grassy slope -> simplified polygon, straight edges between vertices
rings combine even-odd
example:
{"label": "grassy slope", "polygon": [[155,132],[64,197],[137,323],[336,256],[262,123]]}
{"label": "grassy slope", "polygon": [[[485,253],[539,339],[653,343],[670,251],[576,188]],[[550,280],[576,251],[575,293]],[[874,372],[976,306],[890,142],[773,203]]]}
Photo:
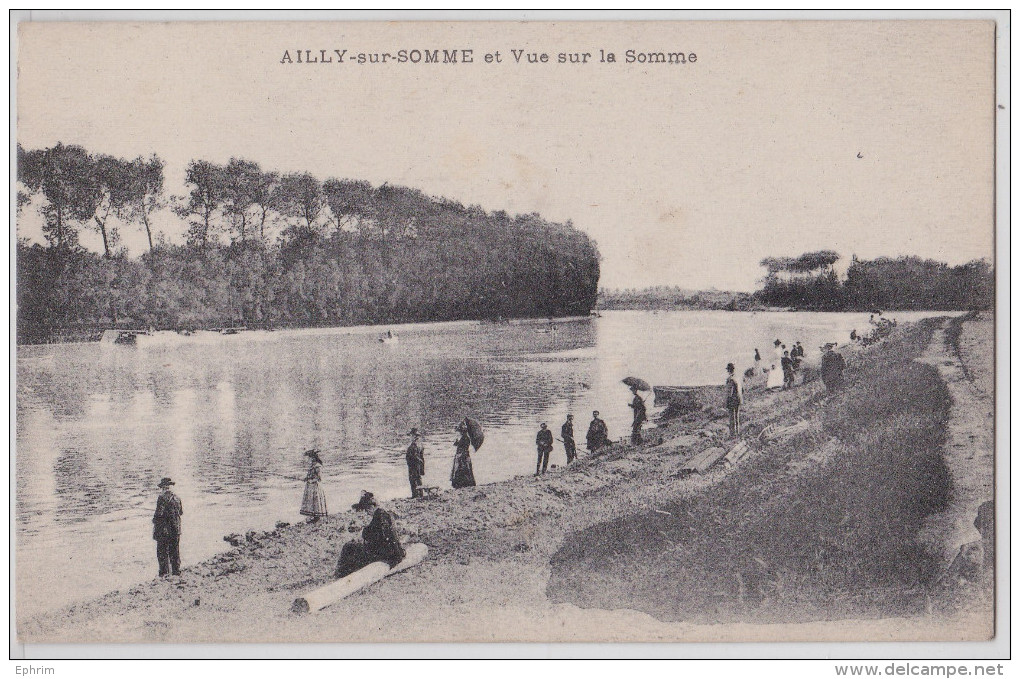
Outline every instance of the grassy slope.
{"label": "grassy slope", "polygon": [[924,517],[944,508],[949,498],[949,478],[941,453],[951,399],[933,368],[913,362],[932,336],[931,322],[912,328],[851,362],[849,387],[831,399],[819,393],[796,404],[794,412],[776,413],[780,421],[793,422],[800,416],[811,418],[808,431],[763,449],[709,491],[661,505],[667,513],[653,511],[625,516],[570,535],[554,557],[548,593],[554,600],[601,608],[633,608],[666,620],[778,622],[914,614],[923,609],[927,585],[936,574],[936,562],[915,539]]}

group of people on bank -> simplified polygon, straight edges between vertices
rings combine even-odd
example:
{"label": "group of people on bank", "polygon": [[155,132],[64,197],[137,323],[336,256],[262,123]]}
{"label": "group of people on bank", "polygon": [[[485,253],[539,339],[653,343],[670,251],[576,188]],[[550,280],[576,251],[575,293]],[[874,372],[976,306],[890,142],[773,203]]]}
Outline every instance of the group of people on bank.
{"label": "group of people on bank", "polygon": [[[344,544],[335,573],[336,578],[342,577],[376,561],[384,561],[392,567],[405,557],[395,530],[392,516],[378,506],[371,492],[363,491],[362,498],[351,508],[372,512],[372,518],[362,532],[362,539]],[[183,503],[172,491],[173,480],[165,476],[158,485],[161,491],[153,518],[153,537],[157,544],[157,558],[161,577],[181,574],[179,549]],[[782,382],[774,384],[775,376],[780,374],[774,361],[770,367],[763,367],[760,351],[755,349],[755,365],[745,373],[745,377],[763,373],[767,376],[766,388],[790,389],[805,357],[803,346],[797,341],[789,350],[778,338],[775,342],[775,354],[782,371]],[[311,523],[329,515],[325,494],[321,487],[323,462],[317,450],[309,450],[305,454],[309,461],[300,513]],[[450,478],[453,489],[476,486],[470,452],[473,442],[466,417],[456,428],[455,451]],[[412,440],[404,452],[412,498],[424,497],[425,453],[421,432],[413,427],[408,433]],[[740,415],[744,400],[742,380],[737,377],[734,363],[726,365],[725,406],[729,416],[729,434],[736,439],[740,434]],[[835,342],[822,346],[820,376],[829,393],[842,389],[846,361],[835,349]],[[535,476],[546,473],[554,446],[554,435],[545,422],[541,424],[536,439],[537,458]],[[631,439],[632,444],[642,444],[642,426],[648,419],[646,405],[636,386],[631,386],[633,397],[629,405],[633,412]],[[611,444],[607,424],[595,410],[586,437],[587,449],[592,453]],[[568,465],[578,458],[572,414],[567,415],[559,430]]]}
{"label": "group of people on bank", "polygon": [[[543,475],[548,469],[550,456],[554,448],[552,431],[548,427],[547,423],[542,422],[536,436],[536,444],[537,456],[535,476]],[[608,428],[604,420],[600,416],[600,412],[595,410],[586,437],[586,444],[589,452],[593,452],[600,448],[610,445]],[[571,463],[577,459],[577,449],[573,427],[573,414],[567,414],[565,420],[560,428],[560,440],[563,445],[567,464]]]}
{"label": "group of people on bank", "polygon": [[774,359],[764,364],[760,350],[756,348],[754,354],[754,368],[750,370],[756,375],[763,373],[766,377],[766,389],[788,389],[793,386],[796,377],[801,368],[805,355],[805,351],[800,341],[795,342],[789,349],[780,339],[775,339],[774,344]]}

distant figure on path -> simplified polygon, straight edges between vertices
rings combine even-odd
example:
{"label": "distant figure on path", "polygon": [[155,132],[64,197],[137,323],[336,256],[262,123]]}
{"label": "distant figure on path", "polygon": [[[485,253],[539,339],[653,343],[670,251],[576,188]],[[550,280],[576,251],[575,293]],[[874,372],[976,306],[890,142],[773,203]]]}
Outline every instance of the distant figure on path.
{"label": "distant figure on path", "polygon": [[306,516],[309,523],[313,523],[328,515],[325,495],[320,486],[322,462],[317,450],[309,450],[304,455],[312,460],[306,476],[306,481],[300,514]]}
{"label": "distant figure on path", "polygon": [[843,373],[846,368],[846,363],[842,355],[834,351],[834,346],[831,342],[824,346],[824,353],[822,358],[820,371],[822,380],[830,394],[840,390],[844,384],[844,380]]}
{"label": "distant figure on path", "polygon": [[728,363],[726,367],[727,373],[727,378],[725,384],[726,397],[725,404],[727,410],[729,414],[729,425],[731,438],[735,438],[739,436],[740,432],[740,408],[742,404],[742,386],[739,380],[735,379],[735,367],[733,363]]}
{"label": "distant figure on path", "polygon": [[374,512],[371,521],[362,531],[362,539],[348,542],[342,548],[334,574],[335,578],[342,578],[361,569],[370,564],[379,561],[387,563],[391,568],[405,558],[405,552],[400,543],[391,515],[386,511],[376,506],[373,501],[371,505],[367,505],[361,508]]}
{"label": "distant figure on path", "polygon": [[576,444],[574,439],[573,424],[573,418],[572,414],[568,414],[565,421],[561,427],[561,435],[567,459],[567,464],[570,464],[576,457]]}
{"label": "distant figure on path", "polygon": [[181,519],[183,508],[181,501],[169,488],[176,484],[168,477],[163,477],[158,485],[162,491],[158,498],[155,512],[153,518],[153,538],[157,544],[157,557],[160,577],[180,576],[180,565],[179,544],[182,526]]}
{"label": "distant figure on path", "polygon": [[588,450],[592,452],[603,446],[609,445],[608,429],[606,424],[599,416],[599,411],[593,411],[593,418],[586,437],[586,442]]}
{"label": "distant figure on path", "polygon": [[762,359],[758,348],[755,348],[754,353],[754,374],[756,375],[761,374],[761,361]]}
{"label": "distant figure on path", "polygon": [[462,422],[457,429],[461,434],[455,443],[456,449],[451,476],[452,488],[457,489],[476,485],[469,450],[471,444],[466,425]]}
{"label": "distant figure on path", "polygon": [[406,461],[408,469],[409,481],[411,488],[412,498],[419,498],[423,496],[422,485],[422,478],[425,473],[424,449],[422,444],[420,435],[417,428],[412,428],[408,434],[412,437],[412,441],[406,451]]}
{"label": "distant figure on path", "polygon": [[782,388],[787,389],[793,386],[794,378],[794,374],[793,363],[788,351],[785,351],[781,360],[784,381]]}
{"label": "distant figure on path", "polygon": [[553,436],[552,431],[548,429],[546,423],[542,423],[536,437],[536,443],[538,459],[536,465],[536,476],[546,472],[548,465],[550,453],[553,451]]}
{"label": "distant figure on path", "polygon": [[637,387],[630,387],[634,397],[632,401],[629,405],[633,410],[633,417],[631,443],[637,445],[642,443],[641,428],[644,422],[647,421],[647,415],[645,403],[638,393]]}

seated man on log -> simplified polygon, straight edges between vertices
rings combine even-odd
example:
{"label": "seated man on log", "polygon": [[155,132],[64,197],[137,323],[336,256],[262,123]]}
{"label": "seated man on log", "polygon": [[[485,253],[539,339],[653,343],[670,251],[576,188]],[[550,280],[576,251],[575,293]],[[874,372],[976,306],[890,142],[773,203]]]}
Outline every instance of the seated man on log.
{"label": "seated man on log", "polygon": [[342,548],[334,575],[338,578],[342,578],[361,569],[370,564],[379,561],[387,563],[391,568],[405,558],[405,552],[400,544],[391,515],[386,511],[376,505],[370,494],[366,493],[368,500],[363,496],[356,507],[368,511],[374,510],[371,522],[362,530],[362,539],[348,542]]}

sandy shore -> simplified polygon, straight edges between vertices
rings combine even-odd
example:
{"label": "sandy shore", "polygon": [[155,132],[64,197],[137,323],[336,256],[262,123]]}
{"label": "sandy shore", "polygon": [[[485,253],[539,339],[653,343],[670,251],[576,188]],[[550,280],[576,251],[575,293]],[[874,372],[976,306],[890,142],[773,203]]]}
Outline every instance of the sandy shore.
{"label": "sandy shore", "polygon": [[[739,607],[714,621],[704,614],[686,619],[683,609],[669,615],[601,605],[584,592],[622,586],[601,569],[563,571],[564,544],[574,544],[587,531],[628,517],[669,516],[676,505],[702,502],[724,485],[739,481],[760,468],[773,468],[769,483],[791,482],[825,462],[815,449],[791,450],[777,468],[766,447],[732,468],[721,465],[704,475],[679,476],[684,461],[711,446],[726,445],[726,426],[719,410],[693,422],[666,424],[650,433],[645,446],[616,445],[603,454],[552,470],[539,480],[528,476],[470,489],[445,491],[428,500],[391,502],[403,540],[428,544],[429,556],[420,566],[389,578],[312,616],[289,612],[295,597],[330,580],[342,543],[357,536],[368,517],[351,510],[314,525],[300,524],[253,536],[247,543],[185,570],[179,581],[154,580],[18,623],[18,637],[22,642],[437,641],[654,641],[987,639],[991,628],[989,611],[979,608],[947,615],[891,614],[895,617],[869,615],[865,623],[836,611],[820,610],[792,623],[766,624],[760,614],[742,616]],[[752,395],[745,406],[744,421],[760,426],[822,418],[823,386],[811,382],[786,392]],[[960,352],[975,380],[965,382],[991,404],[986,388],[992,352],[990,318],[965,323]],[[954,413],[951,426],[991,430],[989,408]],[[881,361],[884,342],[866,350],[855,349],[851,361]],[[615,554],[600,546],[598,556],[607,562],[644,558],[638,553]],[[640,591],[645,581],[636,573],[630,586],[641,596],[655,598],[655,591]],[[475,456],[475,465],[485,465],[485,448]],[[948,446],[947,456],[967,454]]]}

